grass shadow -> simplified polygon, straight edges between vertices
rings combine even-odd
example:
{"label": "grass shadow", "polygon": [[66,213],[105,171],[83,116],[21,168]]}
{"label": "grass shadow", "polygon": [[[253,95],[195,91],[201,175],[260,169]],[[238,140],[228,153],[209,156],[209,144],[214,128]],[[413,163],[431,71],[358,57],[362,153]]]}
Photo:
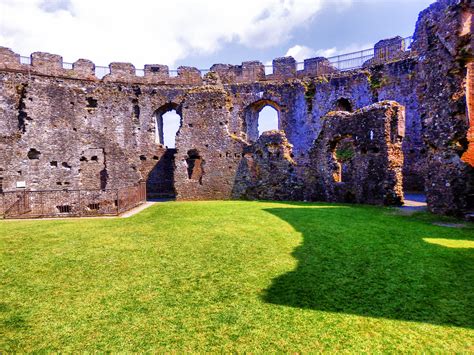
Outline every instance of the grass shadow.
{"label": "grass shadow", "polygon": [[313,208],[300,206],[291,206],[287,208],[271,208],[265,210],[290,224],[303,235],[303,243],[294,250],[293,255],[298,261],[297,269],[274,279],[262,297],[268,303],[302,308],[374,317],[474,328],[474,249],[449,248],[428,243],[422,238],[441,238],[467,240],[474,240],[473,227],[456,230],[434,226],[426,221],[408,217],[389,215],[386,209],[368,207]]}

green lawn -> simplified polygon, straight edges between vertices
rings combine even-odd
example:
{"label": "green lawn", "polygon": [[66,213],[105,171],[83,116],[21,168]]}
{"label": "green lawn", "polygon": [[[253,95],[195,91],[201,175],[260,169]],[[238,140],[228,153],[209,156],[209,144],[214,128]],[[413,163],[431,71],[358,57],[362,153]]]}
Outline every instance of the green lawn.
{"label": "green lawn", "polygon": [[423,214],[403,217],[390,209],[351,205],[235,201],[231,202],[178,202],[160,203],[131,218],[41,221],[0,221],[0,352],[11,351],[85,350],[90,351],[163,351],[167,350],[214,351],[403,351],[474,352],[474,227],[454,228],[432,225],[441,218]]}

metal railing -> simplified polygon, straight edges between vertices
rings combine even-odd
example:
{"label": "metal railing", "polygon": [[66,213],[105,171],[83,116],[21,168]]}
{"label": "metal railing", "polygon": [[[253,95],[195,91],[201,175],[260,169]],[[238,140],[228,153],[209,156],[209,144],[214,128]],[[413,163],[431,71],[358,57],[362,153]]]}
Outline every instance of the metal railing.
{"label": "metal railing", "polygon": [[17,191],[4,192],[0,193],[0,216],[5,219],[14,218],[68,217],[99,216],[108,216],[118,215],[139,205],[146,201],[146,183],[142,182],[137,185],[115,189],[93,190],[65,190]]}
{"label": "metal railing", "polygon": [[361,68],[366,61],[372,59],[374,56],[374,48],[371,48],[356,52],[345,54],[340,55],[327,58],[330,63],[338,70],[343,71],[350,70],[358,68]]}
{"label": "metal railing", "polygon": [[[339,55],[327,58],[330,63],[339,71],[344,71],[356,69],[360,68],[369,60],[375,58],[375,48],[371,48],[363,50]],[[411,45],[413,41],[412,35],[402,39],[401,46],[402,44],[401,52],[407,52],[411,50]],[[383,60],[385,57],[378,58]],[[388,45],[387,48],[391,48]]]}
{"label": "metal railing", "polygon": [[100,79],[104,77],[105,75],[110,74],[110,69],[109,67],[99,66],[95,66],[95,75]]}
{"label": "metal railing", "polygon": [[20,63],[22,64],[31,65],[31,57],[25,56],[20,56]]}
{"label": "metal railing", "polygon": [[[326,58],[335,69],[339,71],[346,71],[361,68],[367,61],[375,58],[375,47],[371,48],[349,53],[342,54]],[[409,52],[411,51],[411,45],[413,41],[412,36],[402,38],[400,50],[400,53]],[[381,61],[390,59],[385,52],[383,47],[378,49],[383,55],[375,59],[380,59]],[[265,74],[273,74],[273,65],[265,65]],[[304,62],[297,62],[296,71],[304,71]],[[387,48],[391,48],[391,46],[387,46]]]}
{"label": "metal railing", "polygon": [[[360,68],[369,60],[375,57],[375,48],[370,48],[359,51],[332,56],[327,58],[333,67],[339,71],[346,71]],[[110,68],[106,66],[95,66],[95,75],[100,79],[104,77],[105,75],[110,74]],[[412,36],[403,38],[401,51],[410,52],[413,40]],[[26,56],[20,56],[20,63],[22,64],[31,65],[31,58]],[[73,63],[66,62],[62,62],[62,67],[69,70],[73,69]],[[273,65],[265,65],[265,74],[273,74]],[[145,73],[144,69],[135,69],[135,74],[140,77],[144,77]],[[170,77],[174,77],[178,76],[178,69],[172,69],[168,71]],[[296,67],[297,71],[301,71],[304,70],[304,62],[297,62]],[[211,70],[208,69],[198,69],[202,77]],[[379,58],[382,60],[385,58]]]}

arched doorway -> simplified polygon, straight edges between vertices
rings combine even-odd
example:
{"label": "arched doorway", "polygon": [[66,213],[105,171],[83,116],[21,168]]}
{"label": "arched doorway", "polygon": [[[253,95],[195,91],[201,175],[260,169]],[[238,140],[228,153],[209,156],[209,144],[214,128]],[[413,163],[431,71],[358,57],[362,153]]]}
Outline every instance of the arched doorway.
{"label": "arched doorway", "polygon": [[338,99],[335,104],[335,111],[340,111],[353,112],[353,108],[352,104],[350,100],[344,97],[342,97]]}
{"label": "arched doorway", "polygon": [[354,146],[353,137],[349,135],[346,135],[332,142],[332,153],[334,164],[333,178],[334,182],[339,183],[351,183],[353,178],[354,172],[354,167],[352,163],[355,154],[355,150]]}
{"label": "arched doorway", "polygon": [[176,193],[174,185],[175,157],[177,151],[175,141],[182,123],[181,112],[181,108],[178,104],[172,103],[167,103],[155,111],[153,116],[155,139],[155,143],[165,150],[156,149],[161,152],[155,156],[156,163],[149,174],[147,181],[147,192],[149,198],[175,198]]}

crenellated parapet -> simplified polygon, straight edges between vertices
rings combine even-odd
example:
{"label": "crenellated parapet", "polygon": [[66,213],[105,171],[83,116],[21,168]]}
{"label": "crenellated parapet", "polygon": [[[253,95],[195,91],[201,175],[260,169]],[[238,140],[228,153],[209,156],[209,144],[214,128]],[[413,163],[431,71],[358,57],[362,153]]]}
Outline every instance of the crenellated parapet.
{"label": "crenellated parapet", "polygon": [[296,60],[292,57],[280,57],[282,58],[277,58],[273,60],[273,76],[277,79],[282,79],[291,78],[296,76],[297,64]]}
{"label": "crenellated parapet", "polygon": [[[85,59],[80,59],[73,63],[64,63],[62,56],[43,52],[33,52],[29,58],[23,57],[8,48],[0,47],[0,70],[26,72],[33,74],[56,77],[85,80],[111,82],[117,82],[143,84],[163,84],[186,85],[202,85],[203,82],[200,70],[196,68],[183,66],[178,68],[176,76],[172,76],[167,66],[156,64],[145,65],[145,70],[137,71],[134,65],[130,63],[113,62],[107,68],[103,67],[97,67],[92,61]],[[97,75],[97,69],[101,68],[105,74],[102,78]],[[136,75],[141,72],[143,75]]]}
{"label": "crenellated parapet", "polygon": [[338,71],[334,66],[327,58],[323,57],[317,57],[315,58],[305,59],[304,62],[303,76],[309,76],[313,75],[318,76],[330,74],[334,73]]}
{"label": "crenellated parapet", "polygon": [[85,59],[79,59],[75,63],[74,62],[72,67],[73,71],[82,77],[90,79],[94,79],[95,77],[95,65],[92,61]]}
{"label": "crenellated parapet", "polygon": [[316,77],[341,73],[348,69],[358,68],[406,58],[409,54],[405,40],[398,36],[393,38],[380,41],[375,45],[372,58],[368,60],[362,54],[358,57],[356,53],[329,58],[319,57],[306,59],[300,64],[292,57],[283,57],[277,58],[272,61],[271,69],[258,61],[245,61],[241,65],[221,64],[215,64],[208,70],[202,70],[192,67],[182,66],[174,71],[170,71],[168,66],[160,64],[146,64],[143,69],[138,69],[131,63],[112,62],[108,67],[96,66],[92,61],[85,59],[80,59],[73,63],[65,63],[60,55],[41,52],[34,52],[28,57],[22,57],[8,48],[0,47],[0,70],[27,72],[33,74],[83,80],[140,84],[175,85],[198,85],[209,84],[209,78],[204,78],[205,74],[210,71],[216,74],[222,84],[249,83],[263,81],[300,79],[308,77]]}
{"label": "crenellated parapet", "polygon": [[210,71],[217,73],[223,83],[232,83],[251,82],[258,81],[266,79],[265,72],[265,67],[261,62],[257,61],[249,61],[247,62],[243,62],[242,65],[218,64],[214,64],[210,69]]}
{"label": "crenellated parapet", "polygon": [[365,62],[363,66],[366,67],[403,59],[412,54],[407,48],[411,45],[407,40],[399,36],[391,38],[382,40],[378,42],[374,45],[374,57]]}
{"label": "crenellated parapet", "polygon": [[[272,63],[272,73],[266,73],[264,65],[258,61],[243,62],[242,65],[218,64],[213,65],[210,70],[217,73],[223,83],[239,83],[274,80],[281,80],[308,77],[312,77],[336,73],[339,71],[329,62],[328,58],[320,57],[305,59],[303,63],[297,63],[293,56],[275,58]],[[298,70],[299,64],[303,64],[303,69]]]}
{"label": "crenellated parapet", "polygon": [[11,69],[20,70],[22,69],[22,65],[20,63],[20,55],[15,53],[11,49],[4,47],[0,47],[0,68],[1,70],[6,69]]}

